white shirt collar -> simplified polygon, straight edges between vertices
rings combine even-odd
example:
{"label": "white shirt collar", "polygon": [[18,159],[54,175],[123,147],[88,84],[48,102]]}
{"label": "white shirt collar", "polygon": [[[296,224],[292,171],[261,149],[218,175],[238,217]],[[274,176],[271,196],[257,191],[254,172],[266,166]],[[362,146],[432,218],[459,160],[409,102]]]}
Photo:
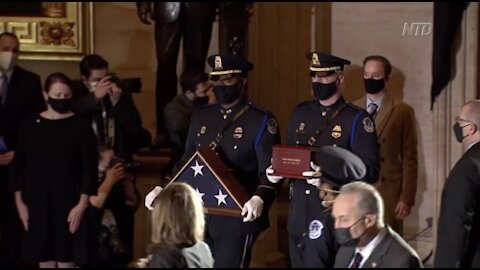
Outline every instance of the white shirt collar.
{"label": "white shirt collar", "polygon": [[473,142],[468,146],[467,151],[469,149],[479,142],[480,142],[480,141],[476,141],[474,142]]}
{"label": "white shirt collar", "polygon": [[[360,264],[361,268],[365,262],[366,262],[380,242],[383,240],[387,232],[387,228],[385,226],[384,228],[380,230],[376,237],[367,244],[366,246],[362,247],[356,247],[354,255],[359,252],[362,256],[362,260]],[[350,266],[353,262],[353,258],[352,260],[349,265]]]}
{"label": "white shirt collar", "polygon": [[364,108],[368,108],[368,107],[371,103],[375,103],[377,106],[377,111],[379,110],[382,104],[383,98],[384,100],[385,95],[382,95],[381,97],[374,101],[372,100],[367,96],[366,99],[366,107]]}

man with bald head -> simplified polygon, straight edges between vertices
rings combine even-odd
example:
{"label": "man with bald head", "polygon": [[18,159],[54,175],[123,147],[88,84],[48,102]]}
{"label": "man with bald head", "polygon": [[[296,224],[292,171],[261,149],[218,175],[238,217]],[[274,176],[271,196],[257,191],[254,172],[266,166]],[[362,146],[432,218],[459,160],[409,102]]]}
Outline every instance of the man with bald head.
{"label": "man with bald head", "polygon": [[463,105],[453,127],[454,133],[458,142],[462,143],[467,150],[450,172],[443,189],[438,229],[437,244],[434,264],[435,268],[446,268],[459,267],[476,268],[480,267],[480,143],[480,134],[479,130],[480,122],[480,100],[472,100]]}
{"label": "man with bald head", "polygon": [[334,268],[419,268],[423,267],[418,255],[392,228],[384,224],[384,203],[382,197],[375,187],[367,183],[359,181],[356,181],[343,186],[340,190],[340,193],[333,203],[332,215],[335,220],[335,230],[336,240],[341,246],[336,255],[335,264]]}

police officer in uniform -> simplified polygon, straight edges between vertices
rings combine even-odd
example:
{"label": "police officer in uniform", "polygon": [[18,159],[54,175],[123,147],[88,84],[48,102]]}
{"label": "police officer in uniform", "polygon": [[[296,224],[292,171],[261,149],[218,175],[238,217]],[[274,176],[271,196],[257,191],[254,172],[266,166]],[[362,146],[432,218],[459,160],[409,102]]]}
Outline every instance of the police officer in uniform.
{"label": "police officer in uniform", "polygon": [[[272,114],[247,101],[244,96],[247,72],[252,69],[253,65],[243,58],[233,55],[213,55],[206,60],[212,68],[211,79],[214,83],[214,91],[218,104],[208,106],[200,109],[193,114],[186,143],[186,149],[181,161],[176,168],[180,168],[195,152],[197,148],[209,146],[215,150],[251,198],[243,207],[242,213],[243,217],[232,217],[207,215],[206,226],[206,242],[210,245],[215,261],[214,267],[224,267],[231,268],[248,267],[251,255],[251,248],[258,234],[269,227],[268,211],[274,199],[279,183],[274,184],[267,180],[265,170],[271,164],[272,145],[280,143],[277,121]],[[148,208],[161,188],[157,187],[146,196],[145,203]]]}
{"label": "police officer in uniform", "polygon": [[[286,140],[288,144],[315,147],[330,145],[347,149],[359,157],[364,163],[366,167],[366,173],[362,180],[374,184],[378,178],[379,170],[379,148],[374,123],[366,111],[344,100],[341,94],[340,87],[344,80],[343,73],[343,66],[350,63],[350,61],[331,55],[318,52],[310,52],[307,56],[311,63],[310,72],[315,100],[307,101],[299,104],[294,110],[290,121]],[[319,190],[332,190],[332,185],[318,177],[313,177],[307,180],[291,179],[290,186],[290,197],[291,201],[288,224],[290,259],[293,267],[322,267],[331,268],[334,264],[337,245],[334,236],[333,221],[322,200],[317,194]],[[268,175],[269,181],[276,182],[281,179],[277,176]],[[313,161],[311,165],[314,171],[319,170],[319,166]],[[343,179],[344,183],[348,183],[349,179]],[[305,172],[306,176],[311,172]]]}

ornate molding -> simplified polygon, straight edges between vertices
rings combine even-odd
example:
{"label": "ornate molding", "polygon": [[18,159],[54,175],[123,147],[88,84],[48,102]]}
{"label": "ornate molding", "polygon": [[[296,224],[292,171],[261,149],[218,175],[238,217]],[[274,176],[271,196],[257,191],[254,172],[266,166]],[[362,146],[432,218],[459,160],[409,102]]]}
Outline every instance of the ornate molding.
{"label": "ornate molding", "polygon": [[93,53],[93,2],[43,2],[41,12],[37,15],[40,17],[32,17],[22,16],[16,17],[10,16],[0,17],[0,32],[7,31],[15,33],[20,40],[21,59],[32,60],[80,60],[84,55]]}

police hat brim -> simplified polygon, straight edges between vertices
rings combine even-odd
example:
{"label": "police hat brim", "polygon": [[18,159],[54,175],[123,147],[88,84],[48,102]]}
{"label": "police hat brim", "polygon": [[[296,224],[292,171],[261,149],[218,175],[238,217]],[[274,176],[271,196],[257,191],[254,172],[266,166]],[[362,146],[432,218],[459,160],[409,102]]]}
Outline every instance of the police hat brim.
{"label": "police hat brim", "polygon": [[360,180],[365,177],[367,170],[365,165],[359,157],[346,149],[340,147],[330,146],[324,146],[315,150],[312,154],[312,161],[321,167],[322,179],[337,189],[344,185],[353,181]]}
{"label": "police hat brim", "polygon": [[335,73],[335,71],[310,71],[310,77],[327,77]]}
{"label": "police hat brim", "polygon": [[230,74],[214,75],[210,74],[210,80],[213,81],[220,81],[227,80],[229,79],[243,76],[243,74],[233,73],[228,73]]}

